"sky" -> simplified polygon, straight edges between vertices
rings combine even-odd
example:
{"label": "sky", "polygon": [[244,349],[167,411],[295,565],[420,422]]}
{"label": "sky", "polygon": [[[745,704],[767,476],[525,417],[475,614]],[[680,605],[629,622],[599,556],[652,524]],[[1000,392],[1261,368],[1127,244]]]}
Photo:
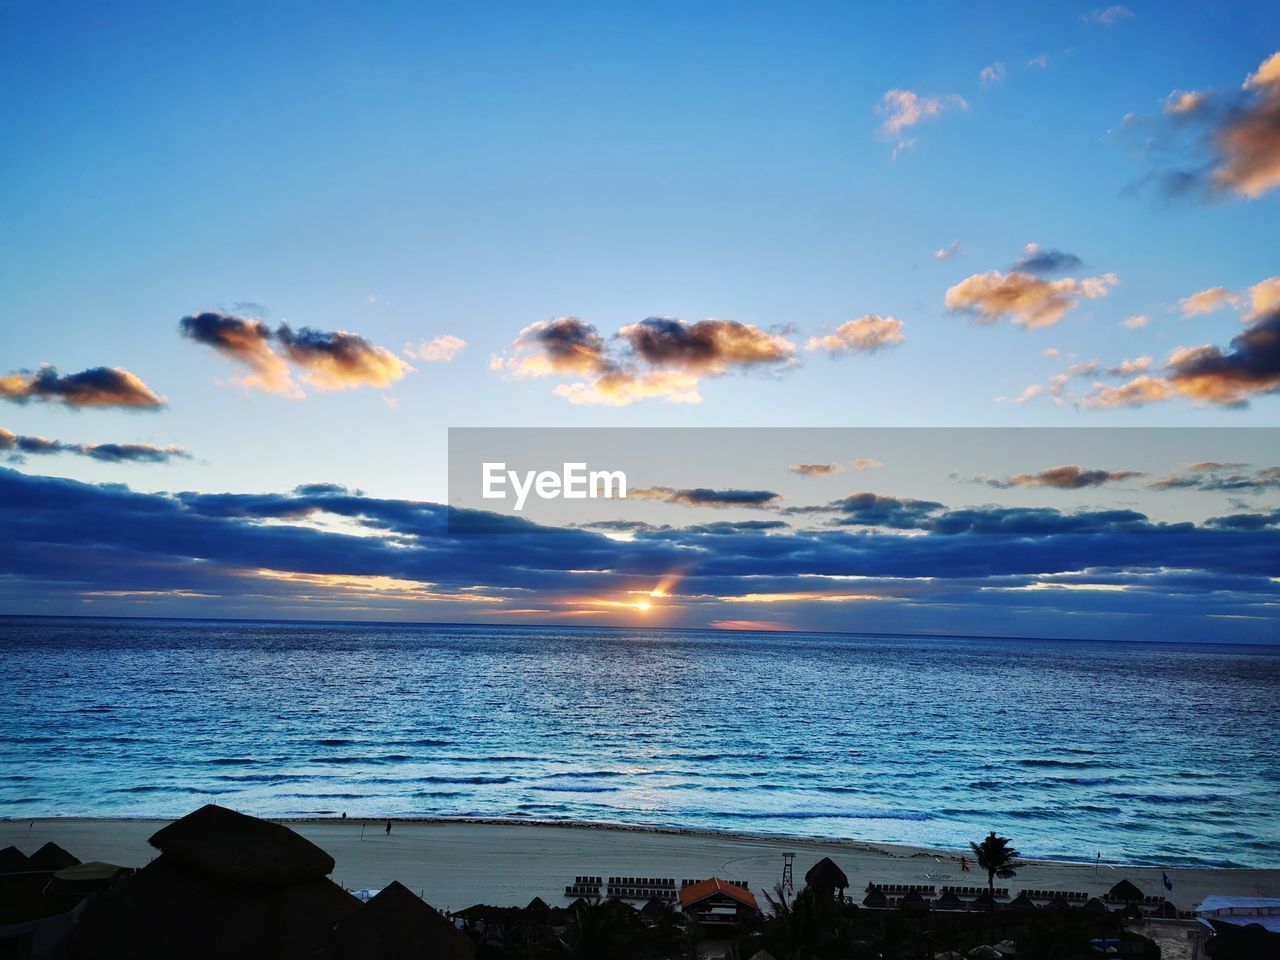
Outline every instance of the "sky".
{"label": "sky", "polygon": [[[1185,575],[1095,541],[1089,558],[1046,539],[1044,559],[995,577],[1124,577],[1123,590],[1033,589],[1054,596],[1015,609],[980,579],[949,583],[947,595],[867,603],[813,598],[780,582],[768,614],[713,598],[753,593],[687,574],[645,608],[610,605],[684,570],[727,564],[738,578],[766,578],[842,536],[882,559],[821,561],[868,577],[932,538],[940,565],[965,535],[980,556],[982,530],[954,533],[936,510],[908,528],[798,520],[807,488],[789,489],[762,512],[786,526],[699,533],[705,523],[752,523],[740,504],[675,501],[631,531],[573,529],[564,564],[524,569],[485,541],[455,541],[432,525],[449,494],[449,427],[656,428],[1272,428],[1280,389],[1280,10],[1262,3],[876,5],[822,4],[88,4],[0,2],[0,124],[21,134],[0,141],[0,451],[8,557],[0,562],[0,612],[85,613],[743,625],[1098,637],[1129,635],[1137,617],[1154,638],[1267,640],[1273,635],[1277,564],[1224,565],[1214,551],[1276,557],[1274,454],[1259,441],[1244,459],[1197,471],[1213,454],[1169,447],[1137,467],[1106,443],[1085,463],[1032,447],[1021,463],[980,444],[967,473],[1006,484],[956,482],[941,459],[854,470],[859,451],[815,451],[827,504],[866,493],[965,508],[1042,509],[1067,520],[1106,509],[1137,510],[1148,525],[1191,524]],[[767,467],[726,478],[694,458],[644,482],[668,490],[776,490],[790,463],[781,449]],[[1146,485],[1188,477],[1208,499],[1183,518]],[[1068,465],[1104,478],[1075,487],[1009,480]],[[402,561],[422,553],[468,573],[465,584]],[[136,543],[136,511],[170,518]],[[248,496],[231,515],[209,515],[209,499]],[[917,586],[946,572],[926,563],[912,573]],[[1019,538],[1051,538],[1042,523]]]}

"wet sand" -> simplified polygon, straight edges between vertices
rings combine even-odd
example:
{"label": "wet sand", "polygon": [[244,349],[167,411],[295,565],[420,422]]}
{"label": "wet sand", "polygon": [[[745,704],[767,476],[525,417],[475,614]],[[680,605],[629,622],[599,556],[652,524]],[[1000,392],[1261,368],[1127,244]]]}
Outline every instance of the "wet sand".
{"label": "wet sand", "polygon": [[[395,821],[390,837],[385,834],[385,821],[287,820],[288,825],[330,853],[337,863],[332,878],[349,889],[379,888],[397,879],[441,909],[458,909],[472,904],[523,905],[537,895],[553,905],[568,903],[563,888],[578,875],[701,878],[713,875],[748,882],[759,900],[781,879],[783,852],[796,852],[796,884],[817,860],[828,855],[844,869],[859,900],[867,882],[979,886],[986,880],[976,869],[962,873],[958,853],[884,844],[572,825],[461,821]],[[129,866],[144,866],[156,853],[146,840],[169,820],[60,819],[0,821],[0,848],[13,844],[29,854],[50,839],[83,860],[102,860]],[[1164,895],[1160,868],[1030,861],[1011,880],[997,882],[1014,893],[1026,887],[1102,894],[1121,878],[1129,878],[1149,895]],[[1197,868],[1166,868],[1175,889],[1166,895],[1181,909],[1191,909],[1209,893],[1280,897],[1280,871]]]}

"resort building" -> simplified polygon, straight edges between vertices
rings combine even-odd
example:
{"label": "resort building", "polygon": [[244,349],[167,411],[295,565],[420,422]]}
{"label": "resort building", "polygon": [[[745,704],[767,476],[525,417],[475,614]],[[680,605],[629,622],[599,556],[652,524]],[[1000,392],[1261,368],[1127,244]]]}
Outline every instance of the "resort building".
{"label": "resort building", "polygon": [[708,926],[721,925],[732,925],[760,913],[756,899],[746,887],[713,877],[685,887],[679,891],[679,901],[681,909],[686,916]]}

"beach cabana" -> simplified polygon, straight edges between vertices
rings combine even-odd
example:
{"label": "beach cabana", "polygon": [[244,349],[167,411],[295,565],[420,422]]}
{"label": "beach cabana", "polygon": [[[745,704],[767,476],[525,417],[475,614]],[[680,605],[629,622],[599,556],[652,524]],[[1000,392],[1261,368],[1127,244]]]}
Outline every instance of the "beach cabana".
{"label": "beach cabana", "polygon": [[715,877],[681,888],[678,896],[681,909],[686,916],[705,925],[731,925],[760,913],[757,901],[750,891]]}
{"label": "beach cabana", "polygon": [[644,920],[652,922],[656,922],[667,916],[670,911],[668,904],[662,900],[657,898],[650,898],[641,908],[639,912]]}
{"label": "beach cabana", "polygon": [[976,909],[992,910],[996,905],[995,899],[993,899],[989,890],[984,890],[972,901],[971,906]]}
{"label": "beach cabana", "polygon": [[1096,916],[1100,916],[1105,915],[1108,911],[1107,905],[1100,899],[1096,897],[1091,897],[1084,905],[1082,909],[1087,913]]}
{"label": "beach cabana", "polygon": [[29,865],[29,858],[15,846],[10,846],[0,850],[0,874],[20,872],[25,872],[30,869]]}
{"label": "beach cabana", "polygon": [[472,960],[476,949],[468,937],[431,906],[398,882],[393,881],[367,903],[338,922],[321,955],[326,960],[397,960],[412,957],[429,957],[433,960]]}
{"label": "beach cabana", "polygon": [[807,886],[820,896],[831,898],[835,896],[835,891],[839,889],[841,900],[849,884],[847,876],[835,862],[828,857],[824,857],[815,864],[805,875],[805,881]]}
{"label": "beach cabana", "polygon": [[946,890],[933,904],[933,908],[937,910],[950,911],[966,910],[966,905],[954,891]]}
{"label": "beach cabana", "polygon": [[1014,911],[1029,912],[1038,909],[1036,904],[1024,890],[1009,904],[1009,909]]}
{"label": "beach cabana", "polygon": [[899,901],[898,907],[913,911],[923,911],[929,909],[929,902],[925,900],[919,891],[913,889],[908,891]]}
{"label": "beach cabana", "polygon": [[1127,879],[1122,879],[1111,888],[1107,895],[1107,899],[1117,902],[1129,903],[1134,902],[1141,903],[1145,895],[1137,886]]}
{"label": "beach cabana", "polygon": [[29,857],[26,871],[44,871],[53,872],[68,867],[78,865],[80,860],[55,843],[51,841],[45,844]]}
{"label": "beach cabana", "polygon": [[1071,905],[1067,899],[1059,893],[1047,904],[1045,909],[1060,912],[1065,912],[1071,910]]}
{"label": "beach cabana", "polygon": [[880,888],[875,888],[864,897],[863,906],[874,909],[882,909],[887,908],[888,904],[887,898]]}
{"label": "beach cabana", "polygon": [[327,878],[334,865],[328,854],[288,828],[216,807],[204,807],[155,833],[150,841],[161,853],[146,866],[89,901],[73,936],[73,954],[85,960],[120,960],[144,957],[182,957],[188,960],[223,960],[228,957],[310,958],[317,954],[340,919],[366,907]]}
{"label": "beach cabana", "polygon": [[1178,911],[1175,905],[1171,901],[1163,900],[1151,914],[1152,917],[1160,919],[1178,919]]}

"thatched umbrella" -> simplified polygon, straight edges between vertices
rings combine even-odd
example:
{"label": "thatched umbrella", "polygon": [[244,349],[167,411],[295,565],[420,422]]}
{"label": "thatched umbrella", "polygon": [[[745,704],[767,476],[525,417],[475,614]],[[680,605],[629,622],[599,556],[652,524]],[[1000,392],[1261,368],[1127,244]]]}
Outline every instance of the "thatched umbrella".
{"label": "thatched umbrella", "polygon": [[1143,901],[1144,896],[1143,892],[1137,886],[1127,879],[1122,879],[1111,888],[1107,895],[1112,900],[1126,903]]}
{"label": "thatched umbrella", "polygon": [[667,903],[657,898],[650,898],[640,910],[641,916],[648,920],[659,920],[665,916],[670,912],[670,908]]}
{"label": "thatched umbrella", "polygon": [[38,849],[27,861],[26,871],[47,871],[51,872],[79,864],[80,860],[51,840]]}
{"label": "thatched umbrella", "polygon": [[1091,897],[1087,902],[1082,909],[1089,914],[1097,916],[1105,915],[1108,911],[1106,904],[1100,899],[1096,897]]}
{"label": "thatched umbrella", "polygon": [[1065,912],[1071,910],[1071,903],[1060,894],[1056,896],[1047,904],[1046,909],[1058,912]]}
{"label": "thatched umbrella", "polygon": [[824,857],[819,861],[805,874],[805,884],[817,894],[826,897],[832,897],[838,888],[842,893],[849,885],[848,878],[838,865],[828,857]]}
{"label": "thatched umbrella", "polygon": [[971,903],[971,907],[991,910],[995,908],[996,903],[988,890],[983,890]]}
{"label": "thatched umbrella", "polygon": [[472,960],[476,951],[470,939],[433,908],[398,882],[393,881],[366,904],[338,922],[322,955],[327,960],[405,960],[430,956],[434,960]]}
{"label": "thatched umbrella", "polygon": [[20,872],[25,872],[29,870],[29,858],[15,846],[8,846],[0,851],[0,874]]}
{"label": "thatched umbrella", "polygon": [[1178,911],[1175,905],[1171,901],[1163,900],[1153,913],[1154,917],[1162,919],[1177,919],[1178,915]]}
{"label": "thatched umbrella", "polygon": [[550,908],[548,904],[539,897],[535,896],[524,908],[525,912],[534,916],[544,916],[550,912]]}
{"label": "thatched umbrella", "polygon": [[948,890],[941,895],[933,904],[934,909],[948,911],[961,910],[965,909],[965,904],[955,892]]}
{"label": "thatched umbrella", "polygon": [[157,832],[151,840],[163,853],[143,868],[90,901],[73,935],[73,955],[91,960],[158,957],[213,958],[266,956],[302,960],[314,957],[340,919],[363,908],[357,899],[326,878],[334,863],[321,849],[284,827],[214,807],[205,807]]}
{"label": "thatched umbrella", "polygon": [[1135,902],[1130,902],[1123,907],[1122,915],[1125,919],[1134,920],[1141,919],[1144,917],[1141,906]]}
{"label": "thatched umbrella", "polygon": [[868,893],[863,901],[863,905],[870,908],[876,908],[880,909],[887,908],[888,904],[887,898],[883,892],[877,888]]}
{"label": "thatched umbrella", "polygon": [[1033,911],[1039,908],[1027,893],[1023,890],[1009,905],[1010,910],[1026,912]]}
{"label": "thatched umbrella", "polygon": [[928,909],[929,904],[917,890],[911,890],[899,900],[899,906],[905,908],[919,910],[924,909]]}
{"label": "thatched umbrella", "polygon": [[570,912],[574,912],[579,910],[586,909],[589,905],[587,900],[581,897],[579,897],[571,902],[566,909]]}
{"label": "thatched umbrella", "polygon": [[172,859],[210,877],[230,883],[248,883],[278,886],[322,878],[330,874],[335,866],[333,858],[320,848],[285,826],[245,815],[211,803],[163,828],[148,841]]}

